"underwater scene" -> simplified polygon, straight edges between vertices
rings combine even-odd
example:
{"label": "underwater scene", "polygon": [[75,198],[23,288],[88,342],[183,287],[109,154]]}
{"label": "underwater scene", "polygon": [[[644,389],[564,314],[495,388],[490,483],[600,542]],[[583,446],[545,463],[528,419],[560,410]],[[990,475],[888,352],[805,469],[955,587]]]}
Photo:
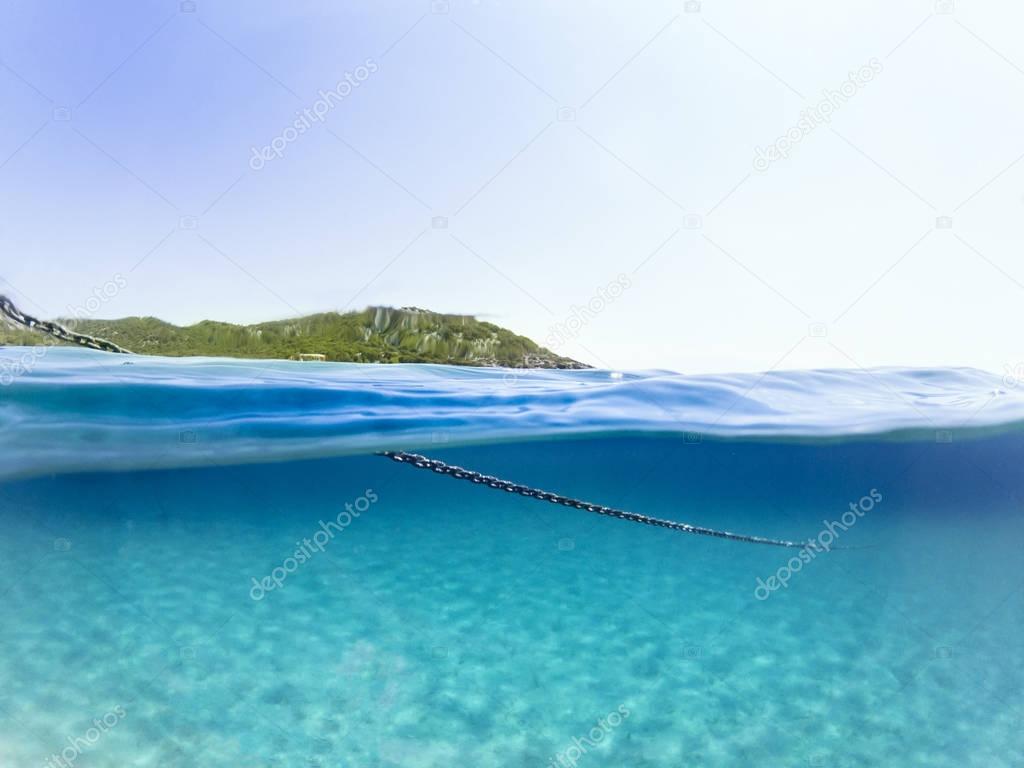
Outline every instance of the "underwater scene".
{"label": "underwater scene", "polygon": [[[536,766],[542,768],[725,766],[1019,766],[1024,764],[1024,506],[1024,386],[975,369],[889,369],[688,376],[667,372],[549,371],[133,357],[48,347],[25,365],[26,348],[0,350],[21,368],[0,387],[0,765],[33,768],[225,766],[328,767]],[[632,522],[390,460],[379,451],[404,451],[594,505],[793,545],[736,541]]]}

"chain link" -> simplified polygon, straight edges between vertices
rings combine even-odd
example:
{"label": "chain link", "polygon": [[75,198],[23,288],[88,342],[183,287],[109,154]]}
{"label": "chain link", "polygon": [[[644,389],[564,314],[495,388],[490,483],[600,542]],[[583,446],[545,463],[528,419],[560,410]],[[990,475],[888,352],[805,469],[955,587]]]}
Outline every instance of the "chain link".
{"label": "chain link", "polygon": [[733,533],[657,518],[578,500],[487,475],[413,453],[390,451],[383,451],[378,453],[395,461],[474,483],[526,497],[561,505],[596,514],[697,535],[711,536],[736,541],[790,548],[803,548],[809,543],[774,539]]}
{"label": "chain link", "polygon": [[0,294],[0,313],[10,320],[31,330],[45,333],[61,341],[75,344],[96,350],[122,354],[130,354],[129,350],[123,348],[112,342],[72,331],[58,323],[41,320],[20,311],[8,297]]}
{"label": "chain link", "polygon": [[[736,541],[790,548],[800,548],[807,546],[807,542],[798,542],[738,534],[657,518],[578,500],[487,475],[413,453],[390,451],[383,451],[378,454],[416,467],[507,492],[600,515],[692,534],[716,537]],[[43,332],[59,340],[101,351],[124,354],[131,354],[127,350],[109,341],[73,332],[58,323],[40,320],[22,312],[5,295],[0,295],[0,313],[13,322],[35,331]]]}

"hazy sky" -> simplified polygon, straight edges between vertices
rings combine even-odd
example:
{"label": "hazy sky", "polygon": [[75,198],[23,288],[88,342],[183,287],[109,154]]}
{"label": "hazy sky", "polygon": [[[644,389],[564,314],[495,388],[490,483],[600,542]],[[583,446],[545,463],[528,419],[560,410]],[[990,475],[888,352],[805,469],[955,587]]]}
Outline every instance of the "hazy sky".
{"label": "hazy sky", "polygon": [[373,304],[412,305],[485,317],[593,364],[616,368],[668,368],[686,372],[889,365],[974,365],[1000,372],[1024,359],[1024,34],[1024,9],[1011,2],[683,2],[455,1],[277,2],[16,0],[5,4],[0,40],[0,289],[39,315],[155,315],[180,324],[207,318],[246,322]]}

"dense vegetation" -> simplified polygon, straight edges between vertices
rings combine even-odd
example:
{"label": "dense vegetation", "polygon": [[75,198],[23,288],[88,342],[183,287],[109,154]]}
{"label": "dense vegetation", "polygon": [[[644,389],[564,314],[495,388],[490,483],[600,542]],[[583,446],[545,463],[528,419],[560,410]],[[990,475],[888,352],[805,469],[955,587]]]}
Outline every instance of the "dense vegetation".
{"label": "dense vegetation", "polygon": [[[64,322],[80,333],[105,338],[136,353],[171,356],[215,356],[282,359],[304,354],[323,354],[331,361],[396,363],[405,362],[489,366],[557,368],[582,368],[587,366],[544,349],[527,338],[469,316],[447,315],[411,308],[372,307],[360,312],[318,314],[296,319],[245,325],[206,321],[182,328],[151,317],[104,320],[83,319]],[[0,345],[35,345],[52,343],[52,339],[24,329],[9,329],[0,324]]]}

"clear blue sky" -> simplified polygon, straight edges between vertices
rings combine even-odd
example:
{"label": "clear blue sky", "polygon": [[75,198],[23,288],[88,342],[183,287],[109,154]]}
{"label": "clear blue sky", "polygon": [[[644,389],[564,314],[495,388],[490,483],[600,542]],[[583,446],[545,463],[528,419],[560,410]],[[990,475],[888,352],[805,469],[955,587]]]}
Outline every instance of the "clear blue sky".
{"label": "clear blue sky", "polygon": [[[246,322],[382,303],[480,315],[600,366],[698,371],[838,366],[970,364],[998,371],[1024,360],[1020,318],[1024,287],[1024,160],[1024,42],[1021,10],[1010,2],[952,3],[664,2],[233,2],[17,2],[5,3],[0,51],[0,286],[32,311],[54,317],[81,308],[100,318],[149,313],[182,324],[209,318]],[[280,157],[251,163],[254,152],[279,138]],[[787,132],[778,157],[755,164]],[[306,120],[310,130],[282,136],[296,120]],[[88,299],[106,286],[110,295],[88,309]],[[341,82],[343,95],[316,103]]]}

